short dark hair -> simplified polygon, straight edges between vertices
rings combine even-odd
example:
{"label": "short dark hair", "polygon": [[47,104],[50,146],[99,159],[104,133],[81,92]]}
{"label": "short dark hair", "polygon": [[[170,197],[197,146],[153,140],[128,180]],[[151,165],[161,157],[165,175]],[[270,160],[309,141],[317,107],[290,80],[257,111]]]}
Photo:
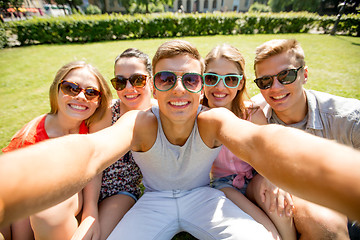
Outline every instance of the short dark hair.
{"label": "short dark hair", "polygon": [[150,59],[148,55],[141,51],[135,48],[129,48],[116,57],[115,61],[115,65],[120,58],[129,58],[134,57],[143,60],[144,66],[145,64],[146,69],[150,76],[152,76],[152,68]]}

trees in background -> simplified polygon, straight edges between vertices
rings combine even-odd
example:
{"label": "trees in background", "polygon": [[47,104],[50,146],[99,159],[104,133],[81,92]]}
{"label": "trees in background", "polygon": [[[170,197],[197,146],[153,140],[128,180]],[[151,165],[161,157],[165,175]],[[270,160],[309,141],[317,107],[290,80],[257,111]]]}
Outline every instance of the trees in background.
{"label": "trees in background", "polygon": [[287,11],[302,11],[315,12],[319,9],[321,1],[322,0],[269,0],[268,4],[274,12]]}
{"label": "trees in background", "polygon": [[[155,11],[159,9],[159,6],[166,4],[166,5],[171,6],[173,5],[174,0],[120,0],[127,12],[131,12],[129,11],[136,12],[140,12],[149,13],[153,11]],[[124,5],[125,3],[126,5],[126,6]]]}
{"label": "trees in background", "polygon": [[130,8],[134,0],[118,0],[119,4],[125,8],[126,13],[130,13]]}
{"label": "trees in background", "polygon": [[265,4],[257,2],[254,2],[250,7],[248,11],[251,12],[271,12],[271,7]]}
{"label": "trees in background", "polygon": [[101,9],[97,6],[90,4],[86,7],[85,12],[85,14],[88,15],[94,15],[101,14]]}
{"label": "trees in background", "polygon": [[0,9],[1,13],[6,13],[8,8],[13,8],[18,14],[19,10],[18,10],[22,5],[24,0],[0,0]]}
{"label": "trees in background", "polygon": [[1,10],[6,10],[11,7],[16,8],[20,8],[22,5],[24,0],[0,0],[0,6]]}
{"label": "trees in background", "polygon": [[[339,11],[341,4],[343,4],[344,0],[256,0],[255,2],[266,5],[270,6],[273,12],[277,12],[286,11],[284,12],[293,11],[302,11],[315,12],[321,15],[327,14],[328,15],[336,15]],[[356,13],[360,11],[356,8],[359,8],[360,0],[348,0],[344,9],[344,13]]]}

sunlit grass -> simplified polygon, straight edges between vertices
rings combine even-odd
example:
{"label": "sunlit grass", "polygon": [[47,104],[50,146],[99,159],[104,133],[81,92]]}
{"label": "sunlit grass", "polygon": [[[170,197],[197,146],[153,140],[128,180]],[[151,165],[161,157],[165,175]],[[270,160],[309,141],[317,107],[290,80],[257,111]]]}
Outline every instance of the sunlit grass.
{"label": "sunlit grass", "polygon": [[[26,123],[35,117],[49,111],[48,90],[57,70],[64,64],[74,60],[84,60],[97,67],[107,80],[113,77],[113,62],[116,56],[127,48],[132,47],[141,49],[152,57],[160,44],[170,39],[148,39],[144,40],[118,41],[84,44],[58,45],[47,45],[24,47],[0,50],[0,148],[7,145],[12,135]],[[305,51],[307,64],[309,68],[309,81],[305,87],[347,97],[360,98],[360,38],[346,37],[336,37],[325,35],[297,34],[284,34],[282,35],[245,35],[196,37],[182,38],[193,43],[204,57],[216,44],[228,43],[240,49],[246,59],[246,74],[248,78],[248,87],[251,97],[259,92],[252,80],[254,80],[253,63],[255,48],[265,41],[276,38],[295,38],[299,40]]]}

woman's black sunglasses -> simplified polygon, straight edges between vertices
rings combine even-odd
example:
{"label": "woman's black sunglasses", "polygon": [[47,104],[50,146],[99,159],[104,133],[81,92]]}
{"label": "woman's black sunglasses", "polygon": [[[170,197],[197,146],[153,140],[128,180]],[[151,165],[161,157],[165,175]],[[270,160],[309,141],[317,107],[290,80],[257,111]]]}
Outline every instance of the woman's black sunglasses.
{"label": "woman's black sunglasses", "polygon": [[113,87],[118,91],[125,89],[128,80],[132,86],[135,87],[141,88],[145,86],[146,85],[146,81],[148,76],[143,74],[133,74],[128,78],[126,78],[120,75],[118,75],[114,78],[110,80],[112,84]]}

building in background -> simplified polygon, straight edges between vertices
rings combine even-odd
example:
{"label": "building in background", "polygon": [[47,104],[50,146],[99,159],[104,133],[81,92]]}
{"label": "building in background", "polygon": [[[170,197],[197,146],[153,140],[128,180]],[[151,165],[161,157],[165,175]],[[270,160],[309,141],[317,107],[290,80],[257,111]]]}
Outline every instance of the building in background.
{"label": "building in background", "polygon": [[[235,12],[247,12],[250,6],[255,0],[174,0],[172,7],[165,6],[165,11],[176,12],[193,13],[197,12],[202,13],[219,11],[220,12],[234,11]],[[18,19],[22,19],[33,16],[41,16],[45,15],[50,16],[61,16],[71,14],[71,10],[69,6],[65,5],[64,6],[56,5],[55,3],[51,4],[47,4],[42,0],[23,0],[22,7],[18,9],[18,12],[13,8],[6,9],[9,16],[12,20]],[[83,0],[83,6],[87,6],[90,4],[97,6],[105,13],[126,13],[126,11],[120,0]]]}
{"label": "building in background", "polygon": [[[247,12],[249,8],[254,1],[255,0],[174,0],[173,7],[169,7],[165,6],[165,11],[176,12],[182,12],[189,13],[200,12],[198,13],[219,11],[224,12],[228,11],[243,12]],[[115,0],[88,0],[90,4],[96,5],[103,11],[108,13],[117,12],[125,13],[126,11],[124,7],[122,6],[121,1]]]}
{"label": "building in background", "polygon": [[173,8],[169,8],[169,11],[190,13],[195,12],[210,12],[219,11],[224,12],[228,11],[243,12],[247,12],[249,8],[254,1],[255,0],[174,0]]}
{"label": "building in background", "polygon": [[23,0],[22,4],[20,1],[20,6],[16,7],[11,4],[9,5],[11,6],[6,9],[2,9],[0,13],[1,13],[2,21],[25,20],[34,16],[40,16],[44,15],[44,4],[43,0]]}
{"label": "building in background", "polygon": [[41,9],[43,8],[44,2],[41,0],[24,0],[23,2],[23,6],[26,8]]}
{"label": "building in background", "polygon": [[48,4],[44,4],[44,10],[45,14],[51,16],[56,17],[61,16],[70,15],[72,12],[69,6],[68,5],[64,5]]}

